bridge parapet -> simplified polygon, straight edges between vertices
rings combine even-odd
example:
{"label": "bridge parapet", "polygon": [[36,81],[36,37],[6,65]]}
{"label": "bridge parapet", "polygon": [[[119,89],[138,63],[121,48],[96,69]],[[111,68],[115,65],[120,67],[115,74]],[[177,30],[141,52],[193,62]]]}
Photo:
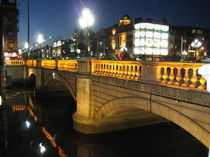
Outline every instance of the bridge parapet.
{"label": "bridge parapet", "polygon": [[188,89],[193,89],[197,90],[206,91],[206,81],[203,76],[199,75],[198,72],[198,68],[206,63],[191,63],[169,62],[150,62],[128,61],[111,61],[97,60],[93,60],[92,63],[92,74],[96,75],[100,75],[118,78],[132,80],[138,80],[142,81],[159,83],[164,85]]}
{"label": "bridge parapet", "polygon": [[37,60],[26,60],[26,65],[30,67],[36,67],[37,65]]}
{"label": "bridge parapet", "polygon": [[157,83],[173,87],[188,89],[193,89],[202,91],[206,91],[206,81],[203,76],[198,74],[198,68],[207,63],[192,63],[170,62],[156,62],[134,61],[122,61],[100,60],[29,60],[25,61],[21,60],[5,60],[6,66],[21,66],[25,65],[33,67],[40,67],[48,69],[55,69],[63,71],[78,72],[78,73],[98,75],[113,77],[123,79],[130,80],[143,81]]}
{"label": "bridge parapet", "polygon": [[157,65],[158,68],[157,73],[158,71],[157,77],[161,84],[171,85],[173,86],[187,88],[199,90],[204,91],[206,91],[206,81],[203,76],[199,75],[198,72],[199,67],[205,64],[206,63],[182,63],[164,62],[158,62]]}
{"label": "bridge parapet", "polygon": [[6,66],[24,66],[25,65],[25,61],[23,60],[6,60],[4,61]]}

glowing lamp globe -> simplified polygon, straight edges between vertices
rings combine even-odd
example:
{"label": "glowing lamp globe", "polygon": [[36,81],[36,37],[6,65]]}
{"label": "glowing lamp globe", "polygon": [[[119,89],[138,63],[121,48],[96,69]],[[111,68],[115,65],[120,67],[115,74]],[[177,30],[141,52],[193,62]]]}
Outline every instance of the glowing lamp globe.
{"label": "glowing lamp globe", "polygon": [[91,27],[92,26],[94,22],[94,18],[91,12],[88,8],[84,8],[82,11],[82,15],[79,19],[79,23],[80,25],[83,29],[86,28]]}

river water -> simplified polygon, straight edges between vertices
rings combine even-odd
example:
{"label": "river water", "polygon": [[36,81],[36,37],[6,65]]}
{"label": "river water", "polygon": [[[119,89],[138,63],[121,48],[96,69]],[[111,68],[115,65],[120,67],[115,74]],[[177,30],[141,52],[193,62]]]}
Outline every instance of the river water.
{"label": "river water", "polygon": [[26,90],[21,90],[9,89],[4,92],[6,99],[1,106],[0,115],[0,157],[12,157],[16,156],[27,157],[37,157],[41,156],[52,157],[129,157],[133,156],[137,157],[208,157],[208,152],[207,148],[191,135],[173,123],[169,123],[143,127],[95,135],[86,135],[75,132],[72,128],[72,120],[71,116],[75,109],[75,105],[71,98],[64,93],[56,93],[48,95],[36,95],[36,100],[32,91]]}

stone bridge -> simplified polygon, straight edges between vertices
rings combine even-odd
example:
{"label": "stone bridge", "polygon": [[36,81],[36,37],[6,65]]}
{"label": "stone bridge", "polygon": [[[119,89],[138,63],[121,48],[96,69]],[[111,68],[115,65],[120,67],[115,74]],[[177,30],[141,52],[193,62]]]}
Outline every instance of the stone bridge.
{"label": "stone bridge", "polygon": [[206,89],[206,82],[202,75],[198,75],[198,68],[204,63],[186,63],[164,62],[150,62],[128,61],[83,60],[44,60],[40,61],[32,60],[26,61],[6,61],[6,69],[9,75],[15,75],[11,69],[16,68],[22,76],[23,80],[33,81],[37,89],[61,90],[64,85],[76,102],[76,111],[73,115],[74,127],[77,131],[89,134],[99,133],[141,126],[170,121],[181,127],[190,133],[200,141],[208,148],[210,147],[210,95]]}

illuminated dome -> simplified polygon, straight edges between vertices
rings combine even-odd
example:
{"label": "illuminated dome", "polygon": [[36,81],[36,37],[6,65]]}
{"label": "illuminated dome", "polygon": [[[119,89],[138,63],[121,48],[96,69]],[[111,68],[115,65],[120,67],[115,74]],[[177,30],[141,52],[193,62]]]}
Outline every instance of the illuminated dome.
{"label": "illuminated dome", "polygon": [[130,23],[132,22],[129,16],[127,15],[129,14],[124,14],[120,20],[119,26],[124,25],[132,24]]}

